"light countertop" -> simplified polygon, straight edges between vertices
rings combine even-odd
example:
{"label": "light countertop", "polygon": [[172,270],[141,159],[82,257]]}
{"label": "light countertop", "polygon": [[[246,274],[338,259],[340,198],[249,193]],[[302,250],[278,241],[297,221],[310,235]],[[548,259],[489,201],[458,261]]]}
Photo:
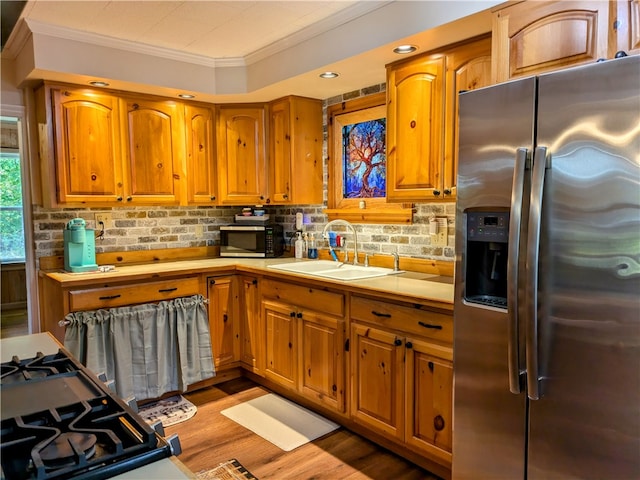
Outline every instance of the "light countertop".
{"label": "light countertop", "polygon": [[332,288],[337,287],[341,289],[363,294],[382,294],[406,301],[428,301],[442,308],[452,310],[454,287],[451,279],[432,274],[409,272],[360,280],[343,281],[319,278],[312,275],[281,271],[269,268],[269,265],[294,262],[311,262],[315,260],[298,260],[289,257],[274,259],[251,259],[219,258],[183,260],[137,265],[128,265],[118,266],[111,272],[68,273],[64,271],[44,272],[41,273],[60,283],[63,288],[87,285],[98,282],[120,282],[158,279],[187,274],[216,273],[249,273],[268,276],[285,280],[300,277],[307,281]]}

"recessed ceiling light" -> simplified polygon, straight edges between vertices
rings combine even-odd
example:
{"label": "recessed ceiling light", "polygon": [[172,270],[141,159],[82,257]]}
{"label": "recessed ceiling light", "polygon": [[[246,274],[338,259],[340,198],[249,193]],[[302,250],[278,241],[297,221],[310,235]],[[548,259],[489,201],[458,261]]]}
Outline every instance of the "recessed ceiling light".
{"label": "recessed ceiling light", "polygon": [[179,94],[178,97],[185,99],[190,99],[195,98],[195,95],[191,94]]}
{"label": "recessed ceiling light", "polygon": [[319,75],[322,78],[328,79],[335,78],[339,76],[339,74],[335,72],[327,71],[328,72],[324,72]]}
{"label": "recessed ceiling light", "polygon": [[417,50],[417,46],[411,45],[401,45],[393,49],[393,52],[399,54],[406,54],[411,53]]}
{"label": "recessed ceiling light", "polygon": [[104,81],[93,81],[89,82],[90,85],[98,87],[105,87],[109,86],[109,83]]}

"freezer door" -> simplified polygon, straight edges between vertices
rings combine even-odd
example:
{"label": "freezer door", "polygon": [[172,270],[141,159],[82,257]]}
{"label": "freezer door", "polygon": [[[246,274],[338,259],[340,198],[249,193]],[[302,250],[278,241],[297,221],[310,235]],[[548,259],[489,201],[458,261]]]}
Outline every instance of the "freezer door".
{"label": "freezer door", "polygon": [[530,400],[529,479],[640,479],[640,92],[640,57],[635,56],[539,77],[538,146],[547,147],[548,163],[543,195],[538,278],[538,350],[540,400]]}
{"label": "freezer door", "polygon": [[[456,225],[456,281],[454,305],[454,403],[452,473],[454,479],[523,479],[525,470],[526,393],[512,394],[510,390],[508,359],[509,316],[506,309],[469,303],[464,300],[467,283],[465,276],[470,253],[467,249],[467,217],[477,211],[510,212],[514,169],[519,149],[532,150],[535,96],[535,78],[530,78],[514,82],[461,94],[459,114],[460,133]],[[523,355],[515,366],[516,370],[524,369]]]}

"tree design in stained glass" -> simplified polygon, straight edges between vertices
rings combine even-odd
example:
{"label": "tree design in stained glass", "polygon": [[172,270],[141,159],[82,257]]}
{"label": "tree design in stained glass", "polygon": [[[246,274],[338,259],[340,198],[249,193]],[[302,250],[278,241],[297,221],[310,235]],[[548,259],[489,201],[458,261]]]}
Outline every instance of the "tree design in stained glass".
{"label": "tree design in stained glass", "polygon": [[377,198],[386,196],[386,118],[382,118],[346,125],[342,128],[343,172],[343,198]]}

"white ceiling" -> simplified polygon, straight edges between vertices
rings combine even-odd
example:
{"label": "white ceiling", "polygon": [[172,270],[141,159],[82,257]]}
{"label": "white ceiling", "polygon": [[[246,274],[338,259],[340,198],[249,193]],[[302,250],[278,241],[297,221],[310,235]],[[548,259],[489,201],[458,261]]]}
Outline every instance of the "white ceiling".
{"label": "white ceiling", "polygon": [[[230,101],[264,101],[288,94],[325,98],[385,81],[385,64],[400,58],[390,50],[399,43],[414,43],[424,51],[487,32],[492,28],[489,8],[499,1],[423,1],[305,1],[216,1],[194,0],[182,1],[108,0],[29,0],[2,53],[3,58],[15,58],[17,83],[42,79],[83,83],[93,79],[106,79],[113,88],[172,96],[182,91],[194,92],[199,100],[215,102]],[[322,80],[317,75],[324,70],[337,70],[341,76],[333,80]]]}

